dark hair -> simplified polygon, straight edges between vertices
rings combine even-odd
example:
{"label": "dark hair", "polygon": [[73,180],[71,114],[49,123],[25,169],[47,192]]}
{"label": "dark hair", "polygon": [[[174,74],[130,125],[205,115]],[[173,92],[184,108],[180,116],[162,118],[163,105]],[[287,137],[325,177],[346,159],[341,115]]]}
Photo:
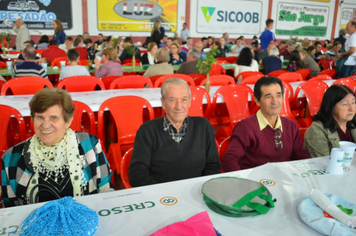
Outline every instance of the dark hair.
{"label": "dark hair", "polygon": [[317,48],[314,46],[309,46],[307,50],[310,52],[314,50],[315,49]]}
{"label": "dark hair", "polygon": [[266,26],[269,27],[269,25],[274,23],[274,20],[272,19],[267,19],[266,22]]}
{"label": "dark hair", "polygon": [[51,39],[49,42],[49,45],[58,45],[56,40],[55,39]]}
{"label": "dark hair", "polygon": [[316,47],[320,44],[321,45],[323,44],[319,41],[316,41],[314,44],[315,48]]}
{"label": "dark hair", "polygon": [[[354,93],[348,86],[340,84],[337,84],[330,86],[325,93],[323,97],[320,109],[313,119],[315,121],[320,121],[323,125],[325,129],[329,129],[331,132],[335,132],[338,127],[339,127],[337,122],[334,118],[333,115],[335,107],[335,105],[343,99],[349,94],[351,94],[355,97],[356,97]],[[356,117],[354,116],[352,120],[347,122],[347,127],[351,129],[355,128],[356,126]]]}
{"label": "dark hair", "polygon": [[339,42],[341,41],[336,41],[333,43],[333,47],[343,43]]}
{"label": "dark hair", "polygon": [[97,34],[103,36],[103,34],[101,33]]}
{"label": "dark hair", "polygon": [[27,43],[25,44],[29,44],[33,46],[34,46],[34,42],[33,44],[32,40],[28,40],[22,43],[24,44]]}
{"label": "dark hair", "polygon": [[298,50],[294,50],[290,53],[290,57],[289,61],[290,63],[288,65],[287,70],[291,69],[290,68],[291,63],[292,64],[291,62],[295,61],[297,70],[302,69],[303,69],[303,63],[300,57],[299,51]]}
{"label": "dark hair", "polygon": [[74,41],[74,45],[75,47],[78,46],[82,41],[83,43],[83,38],[81,37],[76,37]]}
{"label": "dark hair", "polygon": [[201,40],[201,41],[206,40],[208,39],[206,37],[202,37]]}
{"label": "dark hair", "polygon": [[133,41],[131,37],[126,37],[123,41],[124,43],[128,43],[133,44]]}
{"label": "dark hair", "polygon": [[68,56],[69,61],[76,61],[79,57],[80,56],[79,52],[75,49],[69,49],[67,53],[67,58]]}
{"label": "dark hair", "polygon": [[84,40],[84,43],[87,44],[92,43],[92,40],[89,38],[88,38]]}
{"label": "dark hair", "polygon": [[281,88],[282,95],[283,97],[284,92],[284,88],[282,82],[279,78],[271,76],[264,76],[257,80],[257,81],[254,87],[254,96],[259,102],[262,95],[262,92],[261,87],[264,86],[269,86],[273,84],[279,84]]}
{"label": "dark hair", "polygon": [[112,36],[108,36],[106,39],[107,43],[108,42],[111,40]]}
{"label": "dark hair", "polygon": [[73,38],[71,36],[67,36],[65,40],[72,41],[73,41]]}
{"label": "dark hair", "polygon": [[237,65],[247,66],[251,66],[252,61],[253,57],[252,53],[250,48],[246,47],[242,49],[236,62]]}
{"label": "dark hair", "polygon": [[63,108],[62,113],[65,122],[67,122],[73,117],[74,113],[75,107],[71,98],[69,94],[64,90],[57,88],[44,88],[35,94],[29,103],[31,114],[32,119],[34,119],[35,115],[35,113],[42,113],[46,111],[49,107],[56,105],[58,105]]}
{"label": "dark hair", "polygon": [[49,43],[49,37],[46,35],[42,35],[39,41],[38,40],[38,44],[45,43]]}

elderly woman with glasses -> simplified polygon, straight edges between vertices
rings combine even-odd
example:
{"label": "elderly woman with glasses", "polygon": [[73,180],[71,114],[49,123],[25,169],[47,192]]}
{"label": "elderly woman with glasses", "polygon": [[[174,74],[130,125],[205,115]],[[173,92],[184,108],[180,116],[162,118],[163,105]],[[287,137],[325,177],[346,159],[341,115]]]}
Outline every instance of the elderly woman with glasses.
{"label": "elderly woman with glasses", "polygon": [[45,88],[34,95],[30,102],[31,115],[35,132],[34,136],[23,142],[18,144],[6,151],[2,158],[1,185],[3,196],[3,206],[8,207],[52,200],[68,196],[74,197],[114,190],[111,181],[112,170],[111,172],[108,162],[101,148],[100,141],[94,136],[88,133],[76,132],[70,129],[75,107],[72,100],[65,90],[57,89],[53,89]]}
{"label": "elderly woman with glasses", "polygon": [[356,100],[354,92],[346,85],[337,84],[332,86],[325,92],[319,112],[315,116],[312,124],[305,133],[304,140],[304,145],[311,157],[327,156],[330,155],[331,149],[335,147],[339,147],[339,141],[347,141],[356,142],[356,119],[355,114],[356,110],[355,101]]}

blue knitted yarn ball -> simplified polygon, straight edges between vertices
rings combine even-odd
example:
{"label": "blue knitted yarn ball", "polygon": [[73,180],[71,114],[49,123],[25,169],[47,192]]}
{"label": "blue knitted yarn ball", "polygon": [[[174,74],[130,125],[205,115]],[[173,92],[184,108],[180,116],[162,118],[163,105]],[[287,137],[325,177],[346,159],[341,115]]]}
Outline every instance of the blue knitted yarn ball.
{"label": "blue knitted yarn ball", "polygon": [[76,202],[72,197],[65,197],[56,201],[50,201],[30,214],[24,221],[19,230],[21,230],[21,235],[41,235],[52,236],[56,235],[71,236],[83,236],[94,235],[98,227],[98,216],[96,212],[85,206]]}

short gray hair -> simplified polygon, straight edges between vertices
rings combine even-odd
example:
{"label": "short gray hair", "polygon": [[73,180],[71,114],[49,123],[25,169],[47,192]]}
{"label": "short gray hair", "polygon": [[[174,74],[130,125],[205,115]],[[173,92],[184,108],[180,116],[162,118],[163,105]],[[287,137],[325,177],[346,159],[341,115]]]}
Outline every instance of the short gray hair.
{"label": "short gray hair", "polygon": [[188,53],[188,55],[192,55],[195,59],[200,59],[201,53],[199,52],[201,51],[196,48],[191,48]]}
{"label": "short gray hair", "polygon": [[341,29],[339,32],[339,36],[345,36],[347,33],[346,29]]}
{"label": "short gray hair", "polygon": [[168,62],[170,61],[170,57],[166,49],[162,48],[159,48],[155,54],[156,59],[160,62]]}
{"label": "short gray hair", "polygon": [[294,40],[288,40],[286,43],[287,46],[295,45],[296,44]]}
{"label": "short gray hair", "polygon": [[24,24],[24,22],[22,18],[18,18],[14,21],[16,21],[21,24]]}
{"label": "short gray hair", "polygon": [[279,54],[279,50],[276,48],[271,48],[269,52],[269,55],[272,56],[278,56]]}
{"label": "short gray hair", "polygon": [[179,85],[184,84],[186,87],[188,91],[189,95],[189,100],[191,97],[191,92],[189,86],[187,82],[179,78],[170,78],[165,81],[161,87],[161,96],[163,100],[165,99],[164,94],[166,86],[171,83],[175,85]]}

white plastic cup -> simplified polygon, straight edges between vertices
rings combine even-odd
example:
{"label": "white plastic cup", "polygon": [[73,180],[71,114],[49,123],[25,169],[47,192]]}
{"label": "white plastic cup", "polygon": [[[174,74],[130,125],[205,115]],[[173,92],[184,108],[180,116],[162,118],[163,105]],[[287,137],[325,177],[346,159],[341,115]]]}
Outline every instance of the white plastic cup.
{"label": "white plastic cup", "polygon": [[345,152],[344,157],[344,166],[350,167],[349,166],[351,165],[353,158],[356,147],[356,143],[345,141],[340,141],[339,143],[340,149],[341,149]]}
{"label": "white plastic cup", "polygon": [[47,63],[41,63],[41,65],[44,69],[46,73],[47,71],[47,65],[48,67]]}
{"label": "white plastic cup", "polygon": [[7,69],[10,70],[12,69],[12,61],[6,61]]}
{"label": "white plastic cup", "polygon": [[283,64],[284,60],[284,56],[282,55],[281,54],[280,59],[282,62]]}
{"label": "white plastic cup", "polygon": [[326,171],[330,173],[330,174],[341,175],[344,173],[344,167],[343,163],[344,159],[344,152],[342,149],[338,148],[332,148],[330,156],[329,163],[326,169]]}
{"label": "white plastic cup", "polygon": [[66,61],[60,61],[61,68],[66,66]]}

